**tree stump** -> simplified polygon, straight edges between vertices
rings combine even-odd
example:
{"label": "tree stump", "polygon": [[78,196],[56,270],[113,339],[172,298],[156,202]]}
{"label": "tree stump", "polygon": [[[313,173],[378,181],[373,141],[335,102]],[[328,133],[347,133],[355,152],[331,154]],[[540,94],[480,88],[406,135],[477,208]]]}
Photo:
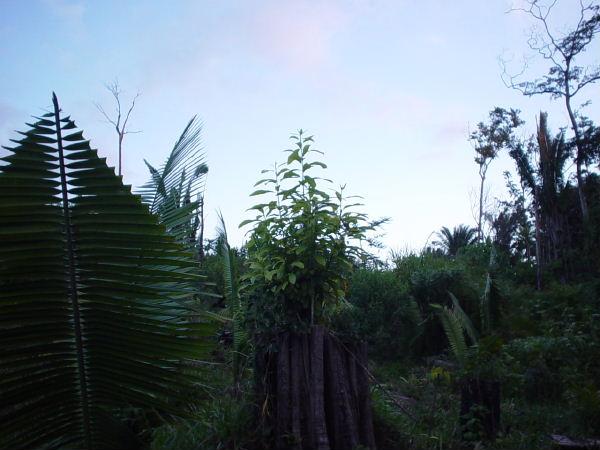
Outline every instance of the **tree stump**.
{"label": "tree stump", "polygon": [[474,418],[479,422],[480,428],[484,435],[489,440],[494,440],[500,430],[500,381],[484,380],[477,378],[469,378],[463,381],[461,388],[460,423],[461,429],[464,434],[469,428],[468,422]]}
{"label": "tree stump", "polygon": [[266,382],[263,388],[263,414],[267,414],[265,420],[275,432],[275,447],[279,450],[351,450],[359,446],[376,450],[367,369],[367,344],[343,344],[322,326],[314,326],[309,334],[282,333],[277,340],[277,355],[268,354],[263,364]]}

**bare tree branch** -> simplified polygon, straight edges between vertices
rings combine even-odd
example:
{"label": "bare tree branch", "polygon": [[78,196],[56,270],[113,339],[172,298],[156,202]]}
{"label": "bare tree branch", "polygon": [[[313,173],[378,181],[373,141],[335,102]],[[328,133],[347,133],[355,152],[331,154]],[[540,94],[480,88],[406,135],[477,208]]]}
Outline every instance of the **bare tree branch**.
{"label": "bare tree branch", "polygon": [[517,75],[509,75],[504,61],[502,60],[502,78],[505,85],[528,96],[549,94],[553,98],[563,98],[574,135],[574,139],[577,150],[576,154],[578,190],[582,217],[587,220],[588,214],[587,200],[583,188],[582,162],[585,158],[585,150],[581,137],[581,133],[576,119],[577,113],[571,106],[572,99],[586,86],[600,80],[600,67],[577,66],[575,61],[578,55],[584,52],[593,39],[600,31],[600,6],[583,0],[579,0],[579,18],[575,27],[563,35],[552,30],[549,24],[551,14],[559,0],[553,0],[545,7],[540,0],[526,0],[528,6],[509,10],[526,13],[537,22],[541,30],[533,30],[527,42],[528,46],[545,60],[551,61],[547,74],[531,81],[518,81],[525,71],[523,70]]}
{"label": "bare tree branch", "polygon": [[139,91],[133,98],[130,106],[124,116],[122,111],[121,98],[122,91],[117,80],[110,83],[105,83],[105,87],[111,94],[115,101],[115,117],[110,117],[99,103],[94,102],[95,107],[99,111],[109,124],[113,125],[118,137],[118,175],[122,176],[122,146],[125,135],[130,134],[136,134],[141,132],[141,130],[128,130],[127,126],[132,112],[135,107],[137,99],[140,97],[141,93]]}
{"label": "bare tree branch", "polygon": [[106,122],[116,127],[117,125],[108,115],[100,104],[96,102],[94,102],[94,104],[97,110],[106,118]]}

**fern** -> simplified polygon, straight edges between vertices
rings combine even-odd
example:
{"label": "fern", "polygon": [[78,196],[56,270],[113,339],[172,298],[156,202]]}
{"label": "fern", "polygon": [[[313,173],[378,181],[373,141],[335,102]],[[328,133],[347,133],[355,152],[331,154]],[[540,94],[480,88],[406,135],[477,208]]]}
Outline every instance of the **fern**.
{"label": "fern", "polygon": [[478,334],[470,318],[464,311],[460,305],[458,299],[450,291],[449,294],[453,303],[453,310],[457,318],[460,322],[462,328],[467,334],[470,338],[472,343],[476,344],[478,340]]}
{"label": "fern", "polygon": [[459,316],[454,309],[435,304],[432,307],[437,310],[438,316],[441,322],[449,342],[451,350],[459,364],[464,367],[466,360],[468,348],[464,333],[463,324]]}

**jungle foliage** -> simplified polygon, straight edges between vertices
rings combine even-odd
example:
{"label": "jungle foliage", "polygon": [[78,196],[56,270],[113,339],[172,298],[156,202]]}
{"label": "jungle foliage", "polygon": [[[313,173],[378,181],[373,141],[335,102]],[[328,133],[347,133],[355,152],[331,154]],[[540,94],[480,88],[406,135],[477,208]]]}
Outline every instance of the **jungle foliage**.
{"label": "jungle foliage", "polygon": [[[584,52],[600,29],[600,6],[581,1],[581,21],[558,39],[545,26],[528,44],[551,65],[547,74],[528,82],[509,78],[507,84],[527,95],[547,95],[564,100],[569,120],[554,129],[546,112],[529,118],[516,109],[494,106],[470,135],[479,183],[473,224],[448,224],[432,232],[433,242],[421,249],[386,255],[373,236],[386,220],[371,220],[361,210],[361,200],[326,178],[323,155],[303,129],[292,135],[284,162],[264,171],[250,194],[258,202],[248,210],[246,242],[238,248],[231,246],[222,216],[215,239],[207,239],[204,228],[204,188],[208,170],[199,119],[192,117],[160,168],[147,163],[151,179],[133,194],[60,107],[54,94],[52,110],[31,121],[0,160],[0,448],[45,450],[290,449],[296,450],[423,449],[554,449],[558,434],[590,448],[600,428],[600,128],[573,101],[600,79],[598,68],[575,65],[574,59]],[[506,191],[491,208],[484,198],[485,184],[494,159],[506,155],[515,167],[505,173]],[[521,10],[544,26],[552,8],[542,9],[539,0],[524,0]]]}
{"label": "jungle foliage", "polygon": [[206,356],[207,343],[201,340],[210,330],[203,321],[188,321],[189,303],[202,279],[190,254],[174,239],[114,172],[90,145],[70,117],[63,114],[54,94],[52,111],[36,119],[14,144],[0,169],[2,246],[0,252],[1,317],[0,390],[2,401],[0,412],[0,446],[10,449],[70,446],[87,449],[106,448],[123,448],[136,439],[117,419],[119,408],[129,405],[152,408],[165,413],[185,413],[187,395],[197,377],[185,363]]}

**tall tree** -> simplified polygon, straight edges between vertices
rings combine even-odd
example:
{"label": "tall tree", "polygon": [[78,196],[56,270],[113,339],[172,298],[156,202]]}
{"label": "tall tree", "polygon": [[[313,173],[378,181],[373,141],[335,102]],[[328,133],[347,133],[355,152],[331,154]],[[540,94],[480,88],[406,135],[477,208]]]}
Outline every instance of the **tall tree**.
{"label": "tall tree", "polygon": [[533,31],[528,41],[529,47],[540,55],[548,65],[547,75],[528,81],[519,81],[521,74],[514,76],[507,75],[506,68],[503,72],[503,79],[508,86],[521,92],[526,96],[541,95],[549,95],[554,99],[563,98],[573,133],[577,153],[575,159],[579,201],[582,216],[586,221],[589,215],[588,205],[584,189],[583,166],[586,156],[586,148],[582,131],[577,119],[577,114],[572,105],[573,100],[582,89],[600,79],[600,66],[585,66],[577,65],[576,60],[584,53],[595,36],[600,30],[600,6],[579,0],[579,18],[574,28],[565,34],[554,31],[551,27],[551,15],[558,0],[553,0],[545,4],[539,0],[526,0],[526,6],[512,10],[524,12],[537,21],[540,26]]}
{"label": "tall tree", "polygon": [[567,219],[559,204],[559,195],[566,188],[565,173],[565,164],[569,157],[569,150],[562,131],[553,137],[548,130],[546,113],[540,113],[536,136],[530,139],[528,143],[520,142],[513,145],[509,153],[511,157],[515,162],[521,180],[521,184],[532,198],[531,213],[535,221],[536,262],[538,271],[538,288],[541,288],[541,276],[544,266],[555,261],[561,261],[563,266],[562,270],[563,274],[568,272],[568,265],[565,256],[569,234],[565,228],[567,224]]}
{"label": "tall tree", "polygon": [[484,198],[484,188],[489,166],[503,148],[507,148],[510,144],[514,135],[514,129],[518,127],[523,123],[519,117],[519,110],[512,109],[508,110],[496,106],[489,114],[489,120],[487,123],[479,122],[475,131],[471,132],[469,138],[476,153],[475,160],[479,168],[480,185],[479,198],[479,205],[477,221],[477,235],[479,240],[483,240]]}

